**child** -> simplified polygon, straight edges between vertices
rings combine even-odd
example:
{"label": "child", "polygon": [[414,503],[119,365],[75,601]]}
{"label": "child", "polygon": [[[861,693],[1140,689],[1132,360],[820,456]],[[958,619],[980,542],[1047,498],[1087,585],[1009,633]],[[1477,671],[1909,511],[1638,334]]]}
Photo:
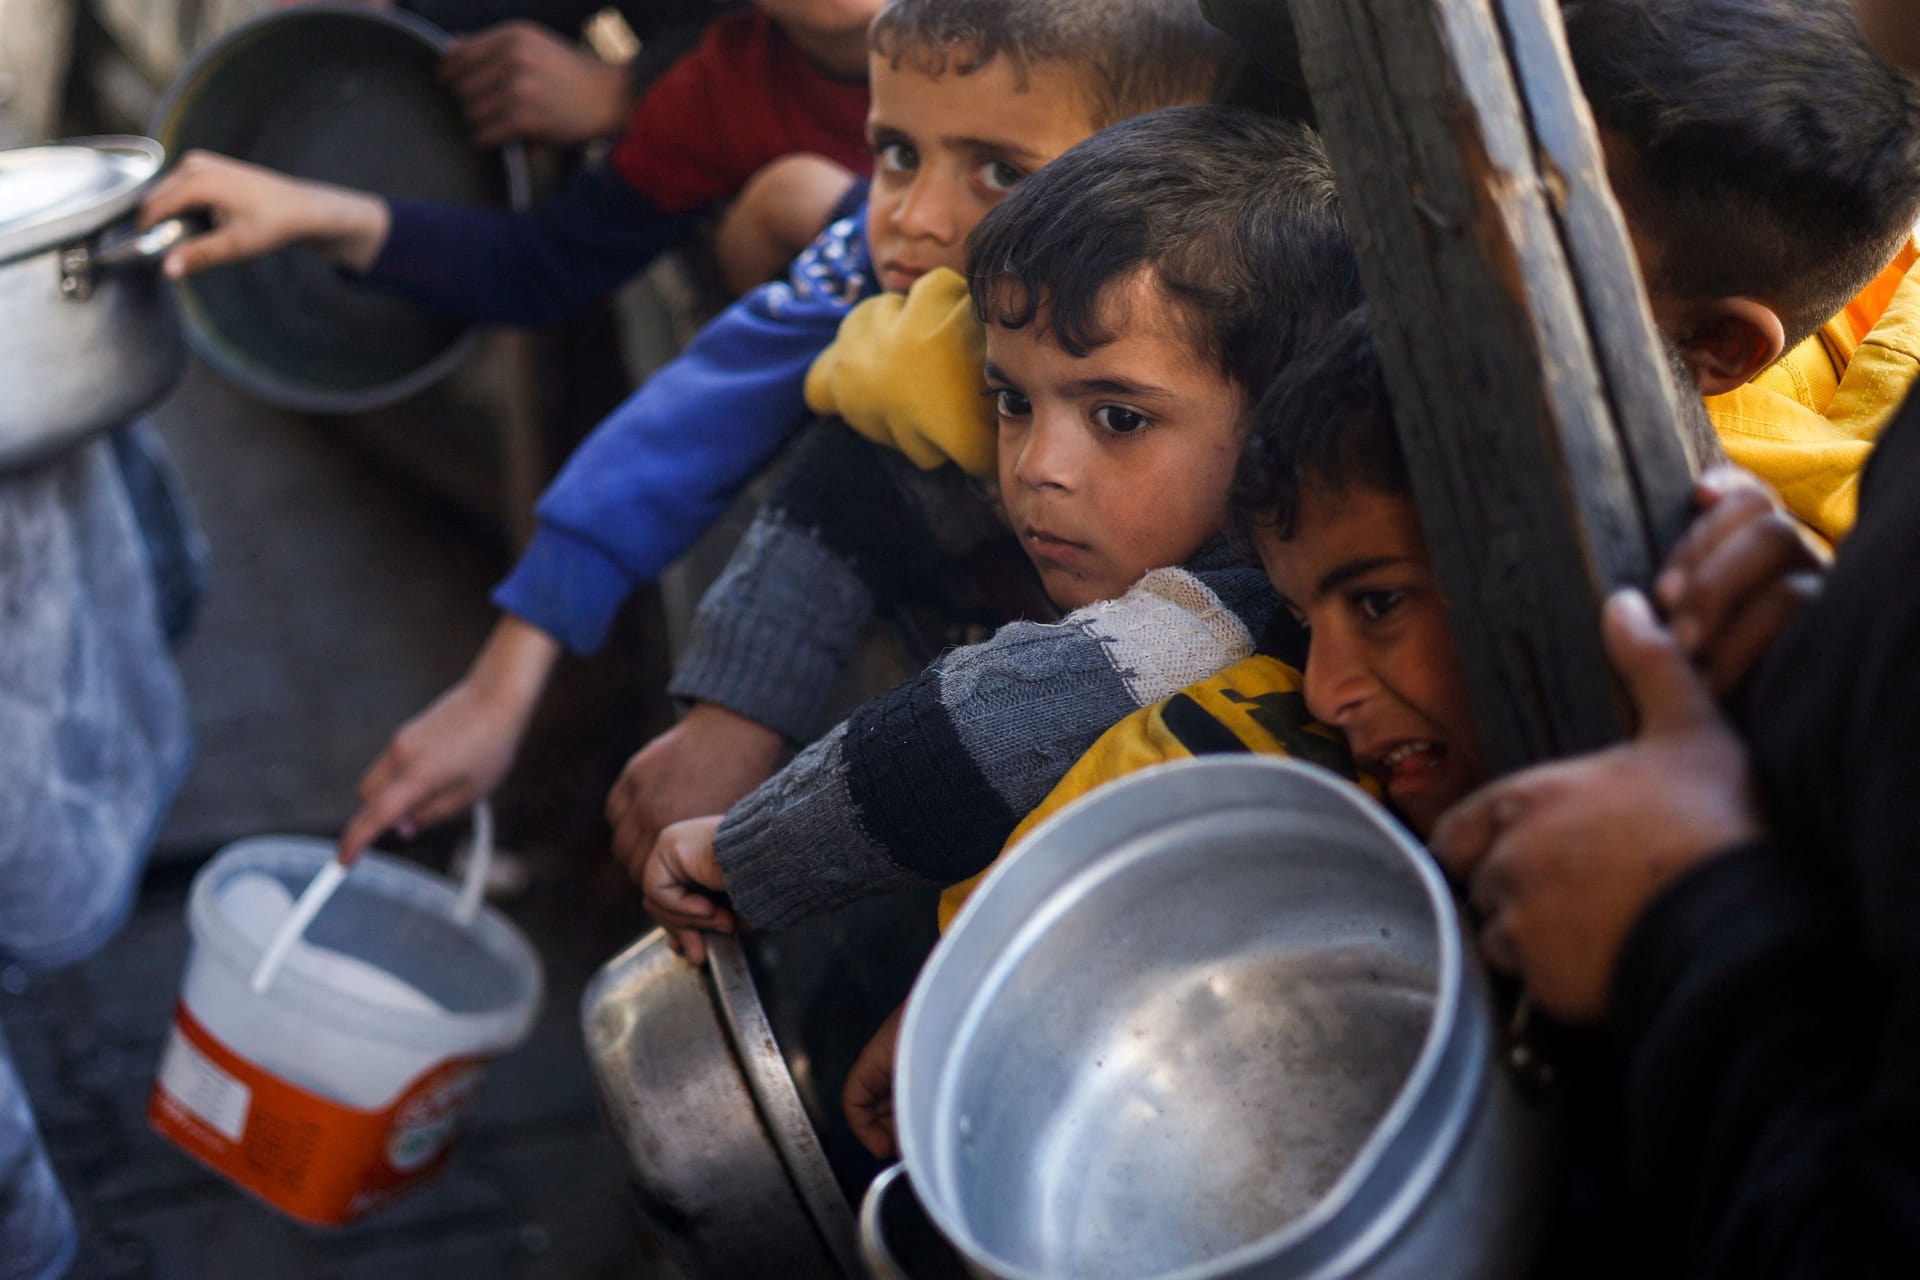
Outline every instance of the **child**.
{"label": "child", "polygon": [[[698,47],[650,86],[604,165],[590,166],[533,211],[519,213],[381,196],[289,177],[208,153],[189,153],[147,196],[141,218],[149,224],[194,208],[210,210],[216,228],[171,250],[163,270],[176,278],[308,241],[345,269],[439,311],[478,323],[545,324],[562,318],[611,291],[662,252],[689,239],[702,212],[731,197],[768,163],[793,152],[810,152],[861,173],[869,166],[863,131],[868,103],[865,32],[878,0],[819,5],[796,0],[772,1],[715,21]],[[828,204],[807,237],[825,223]]]}
{"label": "child", "polygon": [[1219,536],[1249,388],[1261,387],[1358,292],[1325,158],[1310,131],[1219,108],[1182,108],[1142,117],[1098,134],[1036,176],[982,223],[968,251],[974,303],[987,325],[987,379],[999,416],[997,473],[1008,520],[1054,604],[1075,611],[1059,625],[1011,624],[986,642],[953,650],[916,679],[868,704],[725,815],[670,826],[652,850],[625,850],[656,917],[674,928],[691,955],[702,951],[696,929],[732,924],[709,895],[729,892],[732,912],[758,927],[775,928],[851,898],[917,882],[954,882],[986,864],[1015,822],[1102,730],[1128,712],[1244,655],[1273,612],[1263,578],[1227,550]]}
{"label": "child", "polygon": [[1920,274],[1911,235],[1920,205],[1920,86],[1873,57],[1861,38],[1850,0],[1568,0],[1563,6],[1570,52],[1601,131],[1611,183],[1626,216],[1658,324],[1688,361],[1730,458],[1768,482],[1802,521],[1833,542],[1851,526],[1858,473],[1874,438],[1920,369]]}
{"label": "child", "polygon": [[965,4],[894,0],[874,20],[870,66],[874,106],[867,128],[878,168],[867,205],[834,225],[795,265],[793,280],[761,289],[726,312],[584,443],[540,503],[540,527],[516,570],[494,596],[507,612],[465,679],[399,732],[361,784],[363,807],[343,833],[341,849],[350,853],[396,822],[404,830],[443,819],[492,789],[507,767],[561,645],[585,652],[598,646],[617,607],[635,585],[660,573],[723,511],[729,496],[801,422],[803,375],[849,306],[874,292],[903,290],[933,267],[959,265],[966,236],[978,219],[1029,173],[1109,121],[1161,104],[1209,97],[1229,60],[1224,38],[1173,0],[973,0]]}
{"label": "child", "polygon": [[[1443,599],[1421,532],[1383,380],[1361,310],[1340,322],[1277,381],[1258,407],[1233,485],[1234,524],[1253,544],[1295,627],[1272,627],[1256,654],[1113,726],[1006,842],[1010,850],[1044,820],[1103,783],[1168,760],[1228,752],[1287,754],[1332,768],[1378,794],[1423,839],[1443,812],[1488,778]],[[1800,574],[1819,562],[1795,524],[1751,478],[1722,468],[1703,481],[1700,497],[1707,509],[1676,553],[1661,592],[1678,624],[1693,632],[1692,651],[1723,692],[1734,688],[1806,592]],[[897,1014],[878,1033],[849,1076],[845,1101],[856,1135],[882,1155],[893,1141],[885,1121]],[[977,885],[979,878],[949,888],[940,902],[943,930]],[[1677,403],[1704,417],[1697,400],[1682,396]],[[1683,567],[1694,571],[1683,584],[1670,581]],[[1703,422],[1681,427],[1703,435]]]}

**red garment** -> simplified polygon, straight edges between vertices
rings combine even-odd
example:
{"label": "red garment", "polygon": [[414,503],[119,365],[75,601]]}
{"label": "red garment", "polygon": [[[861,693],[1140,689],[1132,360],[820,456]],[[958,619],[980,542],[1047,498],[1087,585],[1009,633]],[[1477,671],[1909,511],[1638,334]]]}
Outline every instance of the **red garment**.
{"label": "red garment", "polygon": [[611,167],[623,180],[669,212],[688,212],[730,197],[761,167],[780,156],[803,151],[824,155],[863,175],[872,167],[863,131],[869,102],[867,85],[834,77],[803,56],[765,12],[750,9],[718,19],[708,27],[699,45],[654,82],[635,109],[611,156]]}

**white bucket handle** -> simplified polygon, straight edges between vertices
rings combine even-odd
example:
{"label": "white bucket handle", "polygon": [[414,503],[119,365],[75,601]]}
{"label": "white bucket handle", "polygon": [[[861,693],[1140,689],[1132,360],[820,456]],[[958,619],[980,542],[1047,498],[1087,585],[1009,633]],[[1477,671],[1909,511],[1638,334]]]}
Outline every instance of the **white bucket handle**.
{"label": "white bucket handle", "polygon": [[[315,874],[265,949],[250,978],[250,986],[255,995],[263,995],[268,991],[297,941],[347,877],[352,865],[335,858],[330,860]],[[482,799],[472,809],[471,856],[454,915],[455,922],[465,927],[475,919],[483,899],[488,868],[493,855],[494,829],[490,806]]]}

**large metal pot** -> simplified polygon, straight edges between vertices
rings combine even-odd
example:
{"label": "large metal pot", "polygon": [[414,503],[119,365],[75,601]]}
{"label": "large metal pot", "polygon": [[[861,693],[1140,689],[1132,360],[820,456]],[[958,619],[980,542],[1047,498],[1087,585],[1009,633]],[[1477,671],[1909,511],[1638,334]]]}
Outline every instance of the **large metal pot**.
{"label": "large metal pot", "polygon": [[0,387],[0,467],[21,466],[55,455],[101,430],[122,424],[166,394],[181,374],[184,359],[179,329],[156,268],[158,258],[184,231],[177,220],[140,235],[133,225],[134,210],[165,157],[159,144],[141,137],[103,137],[0,151]]}
{"label": "large metal pot", "polygon": [[663,1248],[689,1280],[828,1280],[858,1273],[855,1218],[822,1149],[764,1012],[740,942],[729,935],[709,936],[707,967],[697,970],[670,952],[663,933],[656,930],[604,965],[582,997],[582,1024],[604,1112],[630,1158],[630,1172],[644,1212]]}
{"label": "large metal pot", "polygon": [[[982,886],[934,953],[909,1002],[897,1065],[896,1114],[906,1170],[931,1219],[977,1274],[1014,1280],[1174,1280],[1494,1277],[1524,1272],[1540,1217],[1537,1124],[1498,1056],[1487,993],[1444,883],[1423,850],[1359,790],[1314,767],[1277,759],[1210,757],[1145,772],[1095,793],[1047,823]],[[884,1240],[869,1236],[868,1259],[881,1275],[895,1275]]]}
{"label": "large metal pot", "polygon": [[[484,152],[473,147],[457,101],[438,72],[447,47],[445,33],[410,15],[357,5],[307,4],[263,14],[201,50],[167,89],[150,126],[154,135],[176,158],[197,147],[256,163],[286,174],[378,193],[485,207],[522,206],[529,196],[524,154],[518,144]],[[269,402],[301,412],[354,413],[394,403],[444,378],[472,343],[473,326],[346,277],[313,245],[296,245],[269,255],[196,275],[175,285],[189,343],[205,361],[233,383]]]}

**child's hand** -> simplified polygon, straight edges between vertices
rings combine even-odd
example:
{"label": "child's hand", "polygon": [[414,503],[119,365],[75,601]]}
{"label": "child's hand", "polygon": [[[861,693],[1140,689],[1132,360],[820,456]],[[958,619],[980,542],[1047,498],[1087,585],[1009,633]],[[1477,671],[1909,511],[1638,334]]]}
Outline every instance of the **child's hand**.
{"label": "child's hand", "polygon": [[652,740],[631,758],[609,794],[605,816],[613,830],[613,853],[637,875],[665,827],[687,818],[724,812],[773,774],[785,745],[780,733],[714,704],[699,703],[676,726]]}
{"label": "child's hand", "polygon": [[1818,593],[1830,558],[1781,507],[1763,481],[1735,467],[1717,467],[1704,474],[1696,486],[1695,498],[1702,511],[1669,556],[1655,587],[1676,641],[1695,659],[1717,697],[1735,690],[1798,610]]}
{"label": "child's hand", "polygon": [[461,101],[476,144],[485,148],[519,138],[570,146],[621,132],[631,105],[631,80],[626,67],[608,62],[532,22],[510,21],[453,41],[440,73]]}
{"label": "child's hand", "polygon": [[331,185],[300,180],[264,168],[203,151],[189,152],[147,195],[140,212],[142,228],[194,210],[203,210],[212,218],[213,230],[182,242],[166,254],[162,272],[175,280],[221,265],[248,260],[301,241],[312,241],[337,263],[359,273],[369,269],[385,243],[391,221],[387,203],[380,197]]}
{"label": "child's hand", "polygon": [[532,625],[508,615],[501,620],[466,676],[420,714],[403,725],[358,784],[362,807],[349,821],[338,842],[338,857],[349,860],[391,827],[406,836],[455,815],[492,792],[511,765],[558,651],[558,643]]}
{"label": "child's hand", "polygon": [[863,1049],[850,1070],[842,1095],[843,1110],[855,1136],[869,1152],[881,1159],[893,1157],[898,1153],[893,1091],[898,1043],[905,1008],[903,1004],[886,1019]]}
{"label": "child's hand", "polygon": [[702,930],[733,932],[739,927],[735,918],[723,903],[726,885],[713,850],[713,839],[722,818],[717,814],[676,823],[662,832],[649,857],[640,865],[629,864],[634,878],[642,886],[647,912],[668,931],[669,945],[692,964],[703,964],[706,955]]}
{"label": "child's hand", "polygon": [[1758,834],[1759,825],[1749,789],[1745,748],[1719,715],[1707,689],[1639,593],[1623,591],[1608,602],[1605,618],[1606,645],[1641,714],[1640,732],[1630,743],[1584,757],[1527,769],[1479,790],[1440,819],[1429,845],[1452,875],[1466,880],[1481,921],[1479,944],[1490,965],[1519,973],[1542,1008],[1571,1023],[1593,1022],[1603,1016],[1620,948],[1629,929],[1653,897],[1686,867]]}

